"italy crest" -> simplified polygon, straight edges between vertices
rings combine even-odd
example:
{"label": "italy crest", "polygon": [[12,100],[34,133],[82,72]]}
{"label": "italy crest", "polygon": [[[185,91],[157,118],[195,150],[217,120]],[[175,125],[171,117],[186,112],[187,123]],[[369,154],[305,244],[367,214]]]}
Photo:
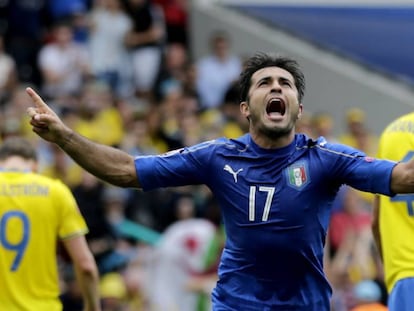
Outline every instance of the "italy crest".
{"label": "italy crest", "polygon": [[293,187],[298,189],[304,187],[309,181],[309,179],[307,165],[305,162],[298,162],[293,164],[286,169],[286,175],[288,182],[289,185]]}

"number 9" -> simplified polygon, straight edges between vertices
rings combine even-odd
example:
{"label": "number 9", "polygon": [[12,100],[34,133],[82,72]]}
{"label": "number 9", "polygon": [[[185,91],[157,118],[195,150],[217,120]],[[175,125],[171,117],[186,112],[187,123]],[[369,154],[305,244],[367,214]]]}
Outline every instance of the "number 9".
{"label": "number 9", "polygon": [[[0,243],[4,248],[8,250],[15,251],[16,255],[14,259],[11,267],[11,271],[15,271],[17,270],[22,259],[25,251],[28,244],[29,239],[30,225],[28,217],[24,213],[20,211],[10,211],[6,212],[0,220]],[[9,220],[14,217],[18,218],[22,221],[23,227],[23,232],[22,239],[14,244],[10,242],[7,238],[6,230],[6,226]]]}

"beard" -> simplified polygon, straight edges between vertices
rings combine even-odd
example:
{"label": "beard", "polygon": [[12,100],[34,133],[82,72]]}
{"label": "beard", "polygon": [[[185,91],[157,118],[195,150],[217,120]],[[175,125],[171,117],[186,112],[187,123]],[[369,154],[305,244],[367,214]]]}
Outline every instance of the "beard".
{"label": "beard", "polygon": [[288,126],[281,128],[274,128],[263,126],[259,128],[259,131],[264,135],[269,138],[274,139],[280,138],[286,136],[290,134],[294,126],[292,125],[294,124],[289,124]]}
{"label": "beard", "polygon": [[[255,123],[259,125],[258,128],[258,132],[267,137],[270,139],[276,139],[290,135],[295,126],[295,122],[291,119],[288,124],[286,126],[282,127],[276,127],[266,126],[265,124],[258,122]],[[252,117],[251,122],[255,122],[254,117]]]}

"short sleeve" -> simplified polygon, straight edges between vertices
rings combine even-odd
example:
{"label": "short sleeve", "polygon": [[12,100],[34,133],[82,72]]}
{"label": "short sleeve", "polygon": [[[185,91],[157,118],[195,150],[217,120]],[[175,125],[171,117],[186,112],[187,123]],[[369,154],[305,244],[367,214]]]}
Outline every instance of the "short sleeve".
{"label": "short sleeve", "polygon": [[88,228],[84,219],[80,212],[75,199],[73,195],[67,186],[60,182],[56,182],[57,197],[55,198],[57,207],[55,207],[60,209],[60,214],[59,212],[61,218],[59,223],[58,234],[60,239],[65,239],[69,238],[73,236],[84,235],[88,232]]}

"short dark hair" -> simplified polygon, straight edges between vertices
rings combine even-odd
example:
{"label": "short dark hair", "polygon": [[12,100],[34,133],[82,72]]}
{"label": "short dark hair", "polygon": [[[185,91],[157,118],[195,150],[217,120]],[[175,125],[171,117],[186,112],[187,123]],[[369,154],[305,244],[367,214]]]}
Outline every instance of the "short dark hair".
{"label": "short dark hair", "polygon": [[251,85],[251,78],[255,72],[263,68],[270,67],[278,67],[283,69],[289,72],[293,76],[295,85],[298,91],[298,98],[299,102],[302,102],[305,90],[305,78],[303,73],[297,61],[291,58],[287,57],[280,56],[276,54],[270,54],[259,52],[247,59],[244,65],[244,70],[241,72],[239,81],[240,91],[240,102],[247,101],[249,89]]}
{"label": "short dark hair", "polygon": [[36,150],[29,140],[18,136],[14,136],[6,139],[0,146],[0,160],[5,160],[12,156],[18,156],[24,159],[37,161],[37,154]]}

